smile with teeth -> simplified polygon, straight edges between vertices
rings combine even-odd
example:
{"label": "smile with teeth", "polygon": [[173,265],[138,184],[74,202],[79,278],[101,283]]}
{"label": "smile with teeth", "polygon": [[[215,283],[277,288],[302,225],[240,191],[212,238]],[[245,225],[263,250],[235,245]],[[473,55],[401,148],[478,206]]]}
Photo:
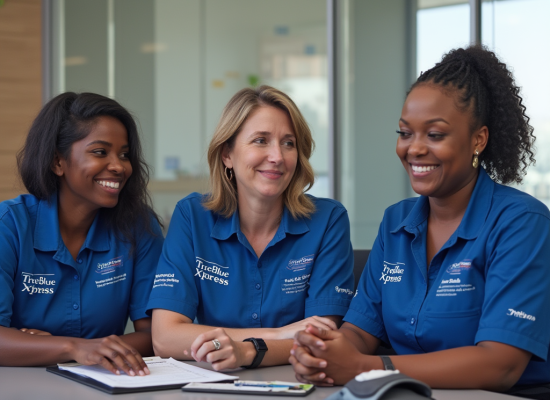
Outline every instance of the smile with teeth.
{"label": "smile with teeth", "polygon": [[423,166],[411,165],[413,172],[419,173],[428,172],[433,170],[438,167],[437,165]]}
{"label": "smile with teeth", "polygon": [[102,186],[111,188],[116,189],[118,189],[120,185],[120,182],[104,181],[97,181],[95,182]]}

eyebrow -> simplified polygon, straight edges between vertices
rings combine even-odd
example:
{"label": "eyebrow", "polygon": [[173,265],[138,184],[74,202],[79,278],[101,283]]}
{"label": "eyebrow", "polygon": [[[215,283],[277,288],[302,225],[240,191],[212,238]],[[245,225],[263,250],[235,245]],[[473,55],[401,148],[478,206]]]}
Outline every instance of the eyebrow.
{"label": "eyebrow", "polygon": [[[252,136],[260,134],[266,135],[270,135],[273,134],[269,131],[256,131],[251,134],[251,136]],[[296,135],[292,133],[288,133],[284,135],[283,138],[289,138],[287,137],[296,138]]]}
{"label": "eyebrow", "polygon": [[[443,122],[449,125],[451,124],[443,118],[433,118],[435,119],[431,119],[425,122],[425,124],[430,124],[436,122]],[[400,118],[400,121],[407,125],[409,125],[409,122],[408,122],[402,118]]]}
{"label": "eyebrow", "polygon": [[[100,144],[108,147],[112,147],[112,144],[109,142],[101,140],[96,140],[87,144],[87,147],[90,146],[97,144]],[[123,148],[129,148],[129,146],[130,145],[126,144],[121,147]]]}

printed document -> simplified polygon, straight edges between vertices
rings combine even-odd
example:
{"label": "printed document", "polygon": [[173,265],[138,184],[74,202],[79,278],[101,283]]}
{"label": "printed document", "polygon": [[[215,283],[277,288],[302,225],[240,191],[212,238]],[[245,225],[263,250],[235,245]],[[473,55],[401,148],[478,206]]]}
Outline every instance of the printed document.
{"label": "printed document", "polygon": [[163,359],[159,357],[149,357],[144,359],[151,373],[145,376],[129,376],[121,371],[121,375],[116,375],[109,371],[98,365],[86,366],[78,364],[58,364],[59,369],[69,371],[76,374],[88,377],[114,388],[137,388],[191,383],[192,382],[215,382],[238,379],[238,376],[232,376],[213,371],[208,370],[178,361],[172,358],[167,359]]}

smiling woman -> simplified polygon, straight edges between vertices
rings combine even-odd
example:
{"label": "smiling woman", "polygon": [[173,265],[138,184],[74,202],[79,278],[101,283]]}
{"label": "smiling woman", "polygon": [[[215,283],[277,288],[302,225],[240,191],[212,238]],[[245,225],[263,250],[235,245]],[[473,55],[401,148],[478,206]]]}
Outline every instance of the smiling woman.
{"label": "smiling woman", "polygon": [[[29,194],[0,204],[0,248],[3,260],[0,266],[0,365],[24,366],[45,365],[75,360],[83,364],[100,364],[112,372],[145,375],[148,371],[141,357],[152,353],[150,328],[151,321],[144,311],[163,240],[158,219],[150,207],[146,190],[148,175],[143,159],[136,126],[130,114],[114,100],[91,93],[63,93],[47,103],[34,121],[24,146],[18,156],[19,171]],[[123,335],[128,315],[134,321],[135,333]]]}
{"label": "smiling woman", "polygon": [[[363,370],[395,368],[436,388],[477,388],[504,391],[515,385],[514,394],[528,395],[522,385],[541,386],[550,382],[549,342],[550,275],[547,267],[550,256],[550,212],[541,202],[522,192],[498,183],[520,182],[528,165],[533,161],[533,134],[518,89],[508,68],[491,52],[480,46],[452,50],[435,66],[421,75],[407,96],[400,119],[396,152],[409,176],[412,187],[421,197],[402,201],[387,209],[352,303],[339,332],[325,331],[312,327],[298,333],[291,361],[299,379],[324,385],[343,384]],[[382,358],[373,355],[380,342],[390,343],[398,355]]]}
{"label": "smiling woman", "polygon": [[235,94],[226,106],[210,144],[208,155],[211,181],[211,193],[203,195],[196,193],[180,200],[173,215],[148,306],[153,314],[153,343],[157,355],[211,362],[215,370],[245,366],[250,368],[287,363],[294,333],[309,324],[325,329],[336,329],[346,311],[353,294],[353,261],[347,212],[341,204],[333,200],[316,198],[304,194],[313,184],[314,175],[309,161],[313,148],[313,141],[307,124],[294,103],[287,95],[269,86],[262,86],[255,89],[244,89]]}

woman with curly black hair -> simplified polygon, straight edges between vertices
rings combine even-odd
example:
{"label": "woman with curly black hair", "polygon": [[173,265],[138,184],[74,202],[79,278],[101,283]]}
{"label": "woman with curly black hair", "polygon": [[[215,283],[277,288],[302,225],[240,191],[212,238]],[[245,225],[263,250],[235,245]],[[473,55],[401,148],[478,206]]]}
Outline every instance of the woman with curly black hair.
{"label": "woman with curly black hair", "polygon": [[[323,385],[343,384],[362,371],[395,368],[436,388],[477,388],[504,391],[515,385],[539,385],[550,381],[548,354],[550,339],[550,269],[550,211],[540,202],[526,194],[503,184],[521,181],[528,165],[533,162],[533,131],[511,73],[495,54],[480,46],[452,50],[433,68],[421,74],[407,96],[399,123],[397,153],[409,176],[412,187],[421,197],[405,200],[387,209],[355,297],[339,331],[324,331],[311,327],[297,334],[290,360],[299,379]],[[391,344],[397,355],[390,357],[373,355],[381,342]]]}
{"label": "woman with curly black hair", "polygon": [[[143,160],[136,124],[128,111],[115,101],[97,94],[68,92],[57,96],[45,105],[33,123],[23,148],[18,155],[18,167],[23,182],[29,193],[0,204],[0,366],[35,366],[75,360],[83,364],[99,364],[114,373],[125,372],[130,375],[146,375],[148,370],[141,356],[153,354],[151,338],[151,318],[144,313],[163,241],[158,219],[152,210],[147,192],[148,170]],[[135,332],[124,336],[124,329],[129,316],[134,323]]]}

